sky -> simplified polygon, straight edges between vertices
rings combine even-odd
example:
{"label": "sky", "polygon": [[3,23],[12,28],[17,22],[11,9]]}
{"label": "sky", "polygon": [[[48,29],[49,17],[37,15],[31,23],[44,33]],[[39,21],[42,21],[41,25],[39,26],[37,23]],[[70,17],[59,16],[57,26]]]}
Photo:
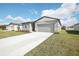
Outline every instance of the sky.
{"label": "sky", "polygon": [[79,22],[79,4],[71,3],[15,3],[17,4],[13,3],[0,3],[0,24],[7,24],[11,22],[17,22],[15,23],[25,22],[37,20],[39,18],[43,16],[47,16],[57,18],[59,18],[62,24],[66,26],[69,26],[75,24]]}

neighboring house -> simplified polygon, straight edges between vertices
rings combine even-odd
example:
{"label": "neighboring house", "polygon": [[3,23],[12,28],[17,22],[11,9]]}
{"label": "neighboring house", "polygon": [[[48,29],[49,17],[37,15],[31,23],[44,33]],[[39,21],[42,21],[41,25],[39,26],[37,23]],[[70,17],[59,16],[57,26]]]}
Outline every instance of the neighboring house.
{"label": "neighboring house", "polygon": [[32,22],[26,22],[22,23],[18,23],[20,24],[15,23],[11,23],[6,26],[6,30],[9,31],[21,31],[32,32],[32,28],[33,28],[32,26]]}
{"label": "neighboring house", "polygon": [[19,28],[18,24],[14,23],[11,23],[7,25],[6,28],[7,31],[18,31],[19,29]]}
{"label": "neighboring house", "polygon": [[21,31],[33,32],[32,31],[32,22],[23,22],[25,23],[21,23],[20,26]]}
{"label": "neighboring house", "polygon": [[74,25],[74,29],[75,31],[79,31],[79,23],[78,23]]}
{"label": "neighboring house", "polygon": [[38,32],[54,32],[52,33],[57,32],[61,31],[61,23],[59,19],[51,17],[45,16],[42,17],[35,21],[35,31]]}
{"label": "neighboring house", "polygon": [[74,30],[74,27],[73,26],[70,26],[66,27],[66,30]]}
{"label": "neighboring house", "polygon": [[79,31],[79,23],[78,23],[76,24],[75,24],[66,28],[66,30],[70,30]]}

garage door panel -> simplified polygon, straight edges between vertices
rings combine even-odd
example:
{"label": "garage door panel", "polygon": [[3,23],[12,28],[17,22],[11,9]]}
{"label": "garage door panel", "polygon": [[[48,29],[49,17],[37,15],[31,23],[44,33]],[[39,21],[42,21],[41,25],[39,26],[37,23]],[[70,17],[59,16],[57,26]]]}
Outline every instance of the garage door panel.
{"label": "garage door panel", "polygon": [[38,31],[44,32],[48,32],[52,30],[48,27],[38,27]]}
{"label": "garage door panel", "polygon": [[40,24],[36,25],[38,26],[38,31],[41,32],[53,32],[53,24]]}

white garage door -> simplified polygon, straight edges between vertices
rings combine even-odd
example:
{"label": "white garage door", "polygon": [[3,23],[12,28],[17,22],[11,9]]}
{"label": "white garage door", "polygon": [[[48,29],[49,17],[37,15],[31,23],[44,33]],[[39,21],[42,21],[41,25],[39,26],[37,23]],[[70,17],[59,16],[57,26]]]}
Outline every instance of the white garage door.
{"label": "white garage door", "polygon": [[38,27],[38,31],[41,32],[54,32],[54,28],[53,24],[39,24],[37,25]]}

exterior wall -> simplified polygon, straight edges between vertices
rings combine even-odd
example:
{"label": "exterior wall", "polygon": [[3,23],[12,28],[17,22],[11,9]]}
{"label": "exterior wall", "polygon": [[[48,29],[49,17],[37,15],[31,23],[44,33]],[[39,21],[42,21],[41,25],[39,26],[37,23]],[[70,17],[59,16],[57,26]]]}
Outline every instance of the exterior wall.
{"label": "exterior wall", "polygon": [[79,31],[79,24],[75,25],[71,26],[73,27],[66,27],[66,30],[70,30]]}
{"label": "exterior wall", "polygon": [[74,28],[66,27],[66,30],[74,30]]}
{"label": "exterior wall", "polygon": [[35,25],[35,31],[38,31],[38,27],[36,22]]}
{"label": "exterior wall", "polygon": [[8,31],[12,31],[12,30],[11,26],[7,26],[6,29]]}
{"label": "exterior wall", "polygon": [[21,24],[19,27],[20,32],[21,31],[22,31],[23,28]]}
{"label": "exterior wall", "polygon": [[6,27],[7,31],[18,31],[18,25],[9,25]]}
{"label": "exterior wall", "polygon": [[18,25],[14,25],[14,31],[18,31]]}
{"label": "exterior wall", "polygon": [[29,27],[29,31],[32,32],[32,24],[30,22]]}
{"label": "exterior wall", "polygon": [[75,25],[74,28],[75,31],[79,31],[79,24],[77,25]]}
{"label": "exterior wall", "polygon": [[22,27],[23,32],[24,31],[28,31],[29,30],[28,27],[30,25],[26,24],[23,24]]}
{"label": "exterior wall", "polygon": [[56,32],[60,32],[61,31],[61,27],[59,23],[57,21],[54,25],[54,31]]}
{"label": "exterior wall", "polygon": [[25,31],[32,32],[32,27],[31,23],[27,23],[29,24],[21,24],[18,26],[19,25],[14,25],[12,24],[7,26],[6,29],[8,31]]}
{"label": "exterior wall", "polygon": [[21,31],[27,31],[32,32],[32,27],[31,23],[25,24],[27,23],[23,24],[21,29],[23,30]]}

